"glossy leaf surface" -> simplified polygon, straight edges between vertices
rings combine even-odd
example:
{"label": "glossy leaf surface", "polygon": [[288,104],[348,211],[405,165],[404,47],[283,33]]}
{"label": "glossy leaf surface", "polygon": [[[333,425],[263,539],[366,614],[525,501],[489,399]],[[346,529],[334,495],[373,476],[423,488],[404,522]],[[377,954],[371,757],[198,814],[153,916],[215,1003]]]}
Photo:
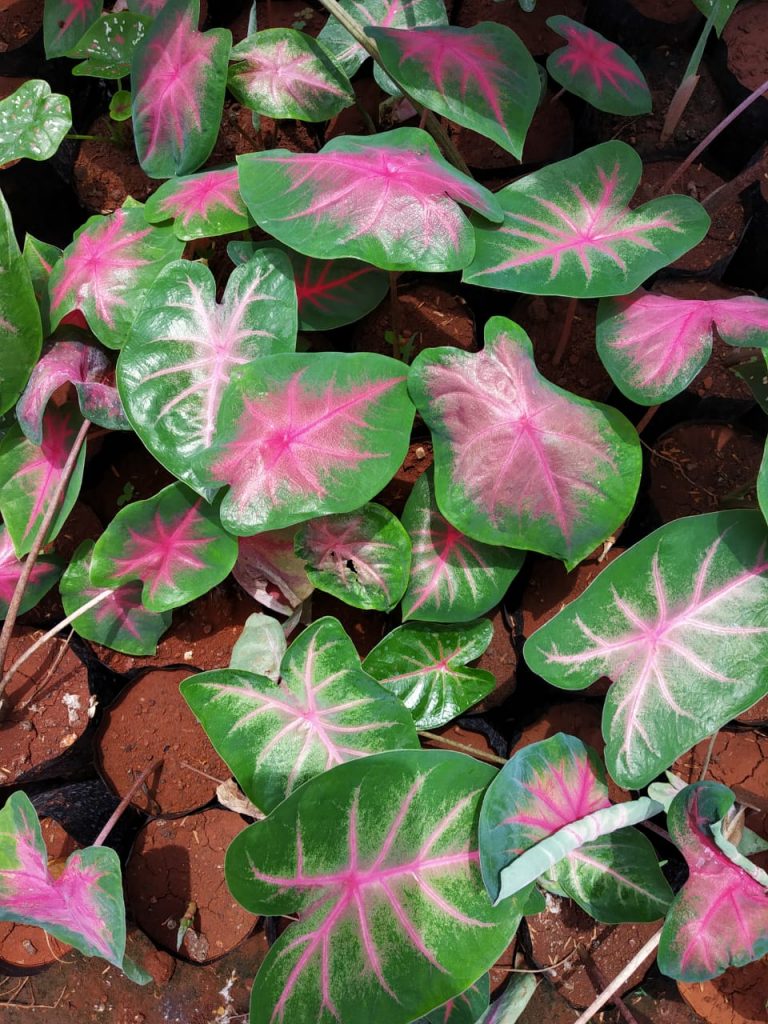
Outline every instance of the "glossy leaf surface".
{"label": "glossy leaf surface", "polygon": [[293,526],[261,533],[238,538],[238,558],[233,570],[233,575],[243,589],[262,605],[281,614],[290,615],[309,597],[314,588],[306,573],[304,561],[295,554],[294,542],[298,527]]}
{"label": "glossy leaf surface", "polygon": [[[19,609],[19,614],[23,614],[35,606],[50,589],[61,573],[62,567],[61,560],[54,555],[41,555],[36,561]],[[16,557],[10,536],[4,525],[0,524],[0,619],[4,619],[16,586],[25,564]]]}
{"label": "glossy leaf surface", "polygon": [[586,556],[624,520],[632,508],[639,481],[641,457],[637,435],[627,420],[614,409],[567,393],[541,377],[534,364],[532,344],[520,326],[498,316],[486,323],[485,348],[473,355],[450,348],[427,349],[414,360],[409,377],[409,390],[418,409],[432,431],[435,455],[435,492],[439,509],[456,528],[479,541],[546,553],[573,565]]}
{"label": "glossy leaf surface", "polygon": [[0,102],[0,166],[22,158],[40,161],[46,160],[54,154],[72,125],[70,102],[67,96],[52,92],[49,84],[42,80],[35,79],[25,82],[12,94]]}
{"label": "glossy leaf surface", "polygon": [[0,415],[12,407],[23,389],[40,354],[42,339],[41,318],[36,299],[30,270],[19,249],[9,209],[4,198],[0,192]]}
{"label": "glossy leaf surface", "polygon": [[234,534],[248,534],[287,526],[320,515],[350,511],[374,496],[391,479],[406,454],[414,412],[406,392],[402,364],[388,357],[371,354],[320,353],[270,356],[242,368],[236,385],[224,394],[211,453],[199,457],[198,466],[205,482],[231,486],[222,504],[222,522]]}
{"label": "glossy leaf surface", "polygon": [[689,196],[675,195],[657,198],[631,210],[628,205],[641,179],[642,163],[637,153],[623,142],[611,140],[517,180],[495,194],[505,212],[504,223],[498,229],[475,219],[476,254],[464,273],[464,280],[477,285],[532,294],[556,295],[586,298],[628,294],[650,275],[680,257],[705,237],[710,221],[702,206]]}
{"label": "glossy leaf surface", "polygon": [[765,547],[768,536],[761,513],[749,509],[698,515],[667,524],[639,542],[605,568],[585,592],[530,637],[523,652],[530,667],[549,682],[566,689],[583,689],[602,675],[614,680],[603,710],[603,731],[607,740],[606,760],[611,776],[625,788],[642,788],[679,756],[768,693],[766,654],[768,647],[768,564]]}
{"label": "glossy leaf surface", "polygon": [[305,561],[307,575],[316,588],[323,590],[358,608],[390,610],[400,601],[407,585],[411,558],[411,544],[407,533],[397,518],[384,507],[375,503],[368,503],[355,511],[312,519],[301,527],[296,536],[295,549],[298,556]]}
{"label": "glossy leaf surface", "polygon": [[106,13],[96,20],[88,31],[68,53],[71,58],[86,58],[72,69],[72,74],[78,76],[88,76],[110,80],[120,79],[130,75],[133,51],[145,35],[149,20],[130,11]]}
{"label": "glossy leaf surface", "polygon": [[80,39],[101,14],[104,0],[45,0],[43,22],[45,52],[48,59],[65,55]]}
{"label": "glossy leaf surface", "polygon": [[132,424],[146,446],[161,463],[195,489],[210,496],[209,484],[201,478],[193,462],[196,456],[207,451],[217,438],[217,420],[225,393],[236,371],[249,367],[260,378],[255,362],[263,356],[294,349],[296,336],[296,306],[290,265],[282,253],[266,249],[231,274],[220,304],[216,302],[216,284],[211,271],[202,264],[180,260],[166,267],[151,285],[118,364],[118,386]]}
{"label": "glossy leaf surface", "polygon": [[419,623],[408,623],[390,632],[364,659],[363,668],[387,690],[397,695],[411,712],[417,728],[423,730],[433,729],[445,724],[471,707],[493,690],[495,683],[493,673],[483,670],[467,668],[467,663],[481,656],[490,643],[493,635],[493,625],[488,619],[460,626]]}
{"label": "glossy leaf surface", "polygon": [[148,222],[157,224],[170,218],[174,221],[173,230],[177,237],[184,240],[212,237],[246,230],[252,222],[240,195],[237,168],[233,166],[210,170],[165,182],[146,202],[145,215]]}
{"label": "glossy leaf surface", "polygon": [[281,665],[281,682],[278,687],[269,679],[244,670],[222,669],[195,675],[181,683],[182,693],[221,757],[225,760],[248,798],[268,813],[305,781],[341,763],[385,750],[418,747],[418,739],[409,712],[362,670],[354,645],[336,618],[323,617],[304,630],[287,650]]}
{"label": "glossy leaf surface", "polygon": [[426,1015],[413,1024],[476,1024],[488,1008],[489,1003],[490,983],[489,975],[485,974],[473,985],[457,996],[451,999]]}
{"label": "glossy leaf surface", "polygon": [[341,136],[330,141],[319,153],[292,153],[282,149],[239,156],[241,192],[256,223],[268,233],[305,255],[321,258],[352,257],[388,270],[450,271],[467,266],[475,252],[472,228],[459,203],[493,220],[501,221],[503,212],[492,194],[445,162],[431,137],[416,128],[399,128],[377,137]]}
{"label": "glossy leaf surface", "polygon": [[429,109],[489,138],[520,159],[528,130],[539,99],[541,85],[537,66],[519,37],[506,26],[490,22],[482,22],[470,28],[447,27],[394,29],[390,28],[371,28],[366,31],[376,42],[386,70],[406,89],[409,95]]}
{"label": "glossy leaf surface", "polygon": [[25,236],[22,254],[29,273],[42,324],[43,337],[47,337],[50,333],[50,300],[48,290],[48,280],[53,267],[62,254],[62,250],[57,246],[42,241],[27,233]]}
{"label": "glossy leaf surface", "polygon": [[416,482],[404,508],[402,522],[412,541],[412,557],[410,577],[402,603],[403,619],[443,622],[467,622],[488,611],[499,603],[523,563],[524,554],[519,551],[475,541],[460,532],[440,512],[435,501],[433,472],[430,467]]}
{"label": "glossy leaf surface", "polygon": [[[444,751],[394,751],[342,765],[310,781],[264,820],[243,831],[228,849],[225,867],[230,891],[251,913],[300,915],[268,952],[255,981],[251,1006],[251,1024],[298,1020],[330,1024],[334,1021],[404,1024],[457,996],[477,981],[507,946],[520,921],[520,903],[513,901],[492,909],[479,874],[476,821],[481,795],[494,773],[492,768],[462,755]],[[327,828],[331,808],[334,816],[334,830]]]}

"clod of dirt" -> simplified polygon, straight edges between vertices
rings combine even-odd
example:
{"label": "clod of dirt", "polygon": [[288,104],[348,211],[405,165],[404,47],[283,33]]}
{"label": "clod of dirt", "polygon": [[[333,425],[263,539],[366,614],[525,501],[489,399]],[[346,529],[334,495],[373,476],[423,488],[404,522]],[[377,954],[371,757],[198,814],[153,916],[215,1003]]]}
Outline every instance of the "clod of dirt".
{"label": "clod of dirt", "polygon": [[0,53],[4,53],[18,48],[30,40],[42,28],[43,12],[43,4],[38,0],[0,0]]}
{"label": "clod of dirt", "polygon": [[735,720],[741,724],[748,725],[757,725],[764,726],[768,725],[768,696],[764,697],[754,705],[739,715],[737,715]]}
{"label": "clod of dirt", "polygon": [[410,445],[402,466],[398,469],[393,478],[386,486],[373,500],[384,505],[399,518],[416,481],[426,469],[433,465],[433,445],[429,442],[416,441]]}
{"label": "clod of dirt", "polygon": [[500,706],[514,693],[516,686],[517,654],[513,644],[513,639],[507,626],[502,611],[498,608],[491,616],[493,635],[490,645],[472,667],[491,672],[496,680],[494,690],[471,709],[471,713],[481,713]]}
{"label": "clod of dirt", "polygon": [[229,770],[213,749],[179,691],[179,684],[191,674],[184,670],[150,671],[130,685],[106,711],[96,739],[96,756],[103,778],[119,797],[125,795],[138,776],[153,764],[157,765],[131,800],[133,806],[151,815],[169,815],[189,813],[211,801],[218,785],[229,777]]}
{"label": "clod of dirt", "polygon": [[[768,77],[768,49],[765,42],[768,37],[768,8],[762,0],[750,3],[741,3],[730,17],[723,31],[723,40],[727,49],[727,62],[728,68],[746,90],[751,92],[762,84]],[[764,98],[756,102],[768,109],[768,102]]]}
{"label": "clod of dirt", "polygon": [[[408,346],[409,360],[425,349],[441,346],[450,346],[466,351],[476,351],[475,331],[472,315],[464,300],[441,288],[428,284],[420,284],[407,291],[401,288],[398,298],[401,323],[402,345]],[[392,330],[390,301],[388,297],[354,328],[357,351],[378,353],[391,356],[394,348],[385,335]]]}
{"label": "clod of dirt", "polygon": [[678,983],[679,990],[686,1002],[709,1024],[764,1024],[768,1017],[768,987],[765,982],[768,977],[768,957],[744,966],[728,970],[718,978],[701,983]]}
{"label": "clod of dirt", "polygon": [[[80,203],[92,213],[109,214],[121,207],[128,196],[143,202],[156,190],[160,183],[149,178],[140,167],[133,142],[124,124],[117,124],[104,114],[93,123],[87,133],[98,137],[93,140],[86,140],[81,143],[73,169],[75,190]],[[116,140],[110,141],[114,133]]]}
{"label": "clod of dirt", "polygon": [[685,1003],[678,990],[676,983],[670,979],[661,977],[648,980],[637,991],[629,993],[623,1000],[638,1024],[704,1024],[703,1019]]}
{"label": "clod of dirt", "polygon": [[[194,963],[207,963],[225,955],[247,937],[255,926],[257,918],[245,911],[229,893],[224,876],[224,857],[228,845],[247,825],[240,816],[228,811],[214,809],[180,819],[152,821],[139,833],[125,873],[127,900],[137,923],[158,946]],[[184,919],[191,922],[177,954],[176,949],[179,927]]]}

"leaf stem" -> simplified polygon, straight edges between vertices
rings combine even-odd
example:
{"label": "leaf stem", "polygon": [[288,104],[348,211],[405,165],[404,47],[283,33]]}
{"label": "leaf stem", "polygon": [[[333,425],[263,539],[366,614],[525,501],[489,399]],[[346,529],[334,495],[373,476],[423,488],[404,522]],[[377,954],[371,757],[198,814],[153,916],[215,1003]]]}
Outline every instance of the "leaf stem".
{"label": "leaf stem", "polygon": [[134,795],[150,774],[163,761],[155,761],[140,774],[120,801],[99,833],[94,841],[91,845],[95,847],[102,846],[108,837],[117,822],[129,804]]}
{"label": "leaf stem", "polygon": [[608,986],[578,1018],[573,1024],[588,1024],[607,1002],[611,1000],[614,995],[645,962],[656,949],[660,941],[662,929],[659,929],[645,944]]}
{"label": "leaf stem", "polygon": [[424,738],[430,741],[471,755],[479,759],[488,761],[502,766],[508,764],[507,759],[498,756],[494,754],[479,750],[468,745],[459,743],[432,732],[419,730],[419,735]]}
{"label": "leaf stem", "polygon": [[571,298],[568,305],[558,344],[552,359],[552,366],[559,366],[562,360],[571,337],[573,322],[575,315],[578,300],[575,298]]}
{"label": "leaf stem", "polygon": [[402,351],[401,342],[402,336],[401,311],[398,295],[398,282],[399,274],[393,271],[389,271],[389,280],[390,317],[392,330],[393,344],[393,354],[396,359],[402,359]]}

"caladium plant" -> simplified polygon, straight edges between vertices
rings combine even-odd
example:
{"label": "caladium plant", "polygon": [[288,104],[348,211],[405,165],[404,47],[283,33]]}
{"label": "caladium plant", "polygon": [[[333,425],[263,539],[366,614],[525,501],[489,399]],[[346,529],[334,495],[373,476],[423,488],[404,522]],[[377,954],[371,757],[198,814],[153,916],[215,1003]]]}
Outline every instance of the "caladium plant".
{"label": "caladium plant", "polygon": [[85,58],[71,70],[73,75],[82,75],[105,79],[121,79],[130,75],[133,52],[146,33],[150,19],[130,11],[104,13],[95,21],[72,48],[67,51],[67,57]]}
{"label": "caladium plant", "polygon": [[67,96],[52,93],[50,85],[42,80],[33,79],[24,83],[13,93],[0,103],[0,166],[22,158],[37,160],[46,160],[54,154],[72,125],[70,102]]}
{"label": "caladium plant", "polygon": [[246,592],[262,605],[281,614],[290,615],[299,608],[315,588],[307,575],[304,561],[295,554],[295,538],[299,527],[295,526],[264,532],[238,539],[238,557],[233,570],[234,577]]}
{"label": "caladium plant", "polygon": [[418,1020],[415,1024],[478,1024],[489,1006],[490,992],[490,977],[486,974],[462,993],[448,1001]]}
{"label": "caladium plant", "polygon": [[162,185],[148,200],[145,206],[145,217],[149,223],[160,223],[172,218],[174,235],[183,240],[212,237],[247,230],[252,223],[239,192],[238,169],[233,166],[209,170],[196,174],[174,178]]}
{"label": "caladium plant", "polygon": [[[0,523],[0,619],[4,619],[23,568],[23,562],[16,556],[11,538],[5,527]],[[43,596],[49,591],[62,572],[62,561],[56,555],[47,555],[37,559],[28,585],[25,591],[20,608],[21,614],[34,607]]]}
{"label": "caladium plant", "polygon": [[45,0],[43,25],[46,56],[50,59],[67,54],[101,15],[103,7],[103,0]]}
{"label": "caladium plant", "polygon": [[9,208],[0,192],[0,314],[0,415],[13,406],[22,390],[40,354],[42,341],[42,325],[30,269],[18,246]]}

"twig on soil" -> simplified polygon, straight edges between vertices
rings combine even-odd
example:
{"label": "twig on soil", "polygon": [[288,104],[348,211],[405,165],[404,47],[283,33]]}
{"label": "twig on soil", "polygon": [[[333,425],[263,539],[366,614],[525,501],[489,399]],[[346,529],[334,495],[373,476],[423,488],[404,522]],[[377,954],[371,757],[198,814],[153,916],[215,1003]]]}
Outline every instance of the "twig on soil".
{"label": "twig on soil", "polygon": [[67,991],[67,985],[65,984],[56,1000],[54,1004],[39,1004],[34,1001],[34,993],[32,992],[33,1002],[26,1004],[12,1001],[31,978],[26,977],[9,1001],[0,1002],[0,1007],[11,1007],[16,1010],[26,1010],[57,1009]]}
{"label": "twig on soil", "polygon": [[435,733],[427,731],[419,731],[420,736],[438,744],[467,753],[479,759],[502,765],[507,765],[507,759],[503,758],[491,753],[480,750],[468,745],[459,743],[448,739]]}
{"label": "twig on soil", "polygon": [[399,273],[391,271],[389,273],[389,292],[390,314],[393,342],[393,354],[396,359],[402,359],[402,333],[401,310],[398,293],[398,283]]}
{"label": "twig on soil", "polygon": [[506,967],[501,967],[495,966],[494,969],[506,973],[531,974],[546,974],[564,965],[576,955],[577,950],[573,949],[565,955],[555,962],[544,967],[538,968],[520,968],[512,966]]}
{"label": "twig on soil", "polygon": [[711,736],[710,740],[699,777],[699,781],[703,781],[706,777],[707,773],[709,769],[715,746],[719,733],[719,729]]}
{"label": "twig on soil", "polygon": [[95,847],[101,846],[105,842],[116,823],[129,804],[135,794],[153,770],[162,764],[162,759],[154,762],[141,773],[124,796],[107,821],[92,844]]}
{"label": "twig on soil", "polygon": [[22,710],[34,701],[40,692],[52,677],[58,668],[66,653],[72,636],[74,631],[71,630],[61,644],[50,666],[41,681],[34,686],[26,700],[17,705],[17,710]]}
{"label": "twig on soil", "polygon": [[[602,972],[583,943],[579,943],[576,950],[589,977],[597,987],[604,988],[606,985],[606,980]],[[638,1024],[637,1020],[628,1008],[621,997],[617,993],[613,999],[614,1004],[622,1017],[626,1024]]]}
{"label": "twig on soil", "polygon": [[185,761],[180,761],[180,766],[191,771],[216,783],[219,785],[223,785],[226,781],[218,778],[193,766]]}
{"label": "twig on soil", "polygon": [[651,454],[667,461],[674,465],[683,478],[694,487],[715,499],[719,498],[717,494],[698,482],[689,477],[682,468],[678,460],[666,454],[661,452],[649,445],[640,438],[640,442]]}
{"label": "twig on soil", "polygon": [[614,996],[621,988],[655,951],[660,941],[662,931],[660,928],[644,945],[625,967],[573,1024],[588,1024],[602,1008],[605,1004],[612,1000]]}

